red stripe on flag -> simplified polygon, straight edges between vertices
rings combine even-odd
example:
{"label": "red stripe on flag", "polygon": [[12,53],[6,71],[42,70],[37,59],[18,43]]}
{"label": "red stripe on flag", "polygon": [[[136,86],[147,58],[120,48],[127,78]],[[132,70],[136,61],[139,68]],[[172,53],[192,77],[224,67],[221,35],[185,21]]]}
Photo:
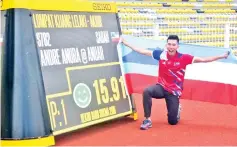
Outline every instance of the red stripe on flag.
{"label": "red stripe on flag", "polygon": [[229,104],[237,106],[237,86],[232,85],[228,84],[219,83],[203,81],[193,80],[185,79],[184,84],[184,89],[183,94],[181,98],[184,99],[188,99],[192,100],[208,102],[224,104]]}
{"label": "red stripe on flag", "polygon": [[[237,86],[227,84],[210,82],[185,79],[184,84],[184,89],[183,94],[181,98],[184,99],[199,101],[216,103],[225,104],[230,104],[236,106],[237,106]],[[156,84],[157,78],[158,77],[144,75],[140,74],[125,74],[125,77],[128,90],[129,94],[135,93],[139,93],[142,94],[144,89],[149,86],[155,84]]]}
{"label": "red stripe on flag", "polygon": [[157,78],[157,77],[152,76],[148,76],[140,74],[125,74],[126,84],[127,84],[128,92],[129,94],[136,93],[143,93],[143,90],[147,87],[151,85],[156,84]]}

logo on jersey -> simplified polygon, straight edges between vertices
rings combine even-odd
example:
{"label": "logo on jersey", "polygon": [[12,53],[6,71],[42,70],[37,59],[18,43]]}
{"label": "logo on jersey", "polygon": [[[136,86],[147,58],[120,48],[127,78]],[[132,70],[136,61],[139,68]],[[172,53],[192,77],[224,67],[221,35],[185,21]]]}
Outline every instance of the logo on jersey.
{"label": "logo on jersey", "polygon": [[174,66],[179,66],[180,64],[180,62],[174,62]]}

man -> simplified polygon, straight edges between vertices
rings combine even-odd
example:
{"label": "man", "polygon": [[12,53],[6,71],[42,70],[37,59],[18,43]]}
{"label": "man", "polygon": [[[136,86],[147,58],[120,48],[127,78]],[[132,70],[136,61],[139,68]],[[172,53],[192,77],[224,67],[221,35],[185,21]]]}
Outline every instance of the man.
{"label": "man", "polygon": [[147,88],[143,91],[143,104],[145,120],[143,122],[140,129],[145,130],[152,127],[152,122],[150,116],[151,116],[152,98],[160,99],[165,98],[167,108],[168,112],[168,123],[171,125],[176,125],[180,118],[180,108],[181,110],[179,99],[182,93],[186,66],[193,63],[207,62],[211,62],[219,59],[228,58],[229,52],[222,55],[210,57],[195,57],[191,55],[179,53],[177,50],[179,47],[179,37],[175,35],[171,35],[167,38],[167,42],[166,46],[167,50],[155,50],[153,51],[146,49],[136,47],[129,44],[122,38],[121,39],[122,43],[127,46],[133,50],[137,52],[145,55],[150,56],[159,61],[159,74],[158,79],[156,84],[151,86]]}

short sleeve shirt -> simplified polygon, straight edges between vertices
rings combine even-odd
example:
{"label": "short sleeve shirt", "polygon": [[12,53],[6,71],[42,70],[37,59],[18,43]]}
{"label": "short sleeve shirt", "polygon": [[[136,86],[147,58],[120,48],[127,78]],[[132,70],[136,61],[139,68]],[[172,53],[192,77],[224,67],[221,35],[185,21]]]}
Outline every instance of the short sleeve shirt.
{"label": "short sleeve shirt", "polygon": [[188,54],[184,54],[177,52],[174,56],[170,56],[167,52],[168,51],[158,50],[154,50],[152,54],[152,57],[157,60],[159,61],[158,80],[157,82],[164,87],[164,89],[173,94],[173,95],[180,96],[182,95],[183,85],[186,67],[187,65],[192,64],[194,57],[194,56]]}

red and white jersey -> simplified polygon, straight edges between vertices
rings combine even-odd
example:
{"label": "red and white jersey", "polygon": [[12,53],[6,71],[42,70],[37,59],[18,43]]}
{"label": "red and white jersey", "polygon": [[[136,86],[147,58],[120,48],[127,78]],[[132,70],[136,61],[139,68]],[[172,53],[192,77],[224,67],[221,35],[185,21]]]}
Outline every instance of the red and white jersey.
{"label": "red and white jersey", "polygon": [[159,61],[158,78],[157,82],[164,87],[164,89],[173,94],[174,95],[181,96],[182,94],[184,78],[185,74],[186,66],[192,63],[194,57],[188,54],[184,54],[177,52],[176,53],[174,56],[170,56],[167,51],[158,50],[154,50],[153,53],[153,58]]}

